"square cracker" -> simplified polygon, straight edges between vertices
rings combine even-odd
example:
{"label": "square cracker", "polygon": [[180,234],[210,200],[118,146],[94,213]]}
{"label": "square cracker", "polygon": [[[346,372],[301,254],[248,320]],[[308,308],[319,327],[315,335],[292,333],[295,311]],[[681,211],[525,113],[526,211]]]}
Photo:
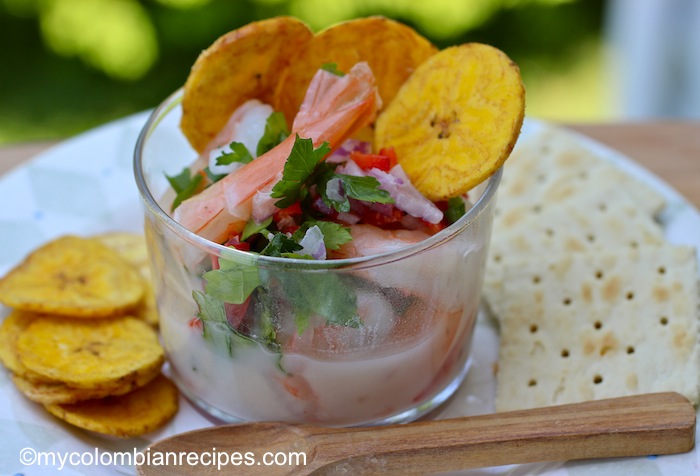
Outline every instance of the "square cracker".
{"label": "square cracker", "polygon": [[696,404],[699,400],[700,358],[698,339],[698,293],[696,256],[693,248],[666,244],[661,246],[617,249],[555,256],[548,259],[534,257],[510,264],[504,271],[507,275],[504,285],[496,403],[497,412],[660,391],[678,391]]}
{"label": "square cracker", "polygon": [[571,199],[564,202],[554,202],[534,210],[527,205],[515,205],[500,216],[494,223],[484,282],[483,294],[492,313],[498,318],[502,312],[500,304],[504,278],[503,267],[523,256],[547,256],[560,253],[585,252],[611,247],[634,247],[664,243],[663,229],[648,214],[637,207],[634,201],[621,190],[611,189],[601,194],[597,188],[584,188],[578,194],[576,200]]}
{"label": "square cracker", "polygon": [[571,199],[575,200],[582,190],[593,188],[603,196],[611,189],[619,190],[631,198],[638,208],[651,216],[657,215],[665,205],[665,199],[655,190],[646,184],[634,178],[609,161],[603,159],[582,145],[575,135],[563,129],[554,127],[546,127],[518,143],[506,164],[499,190],[497,210],[509,210],[518,205],[535,206],[561,202]]}

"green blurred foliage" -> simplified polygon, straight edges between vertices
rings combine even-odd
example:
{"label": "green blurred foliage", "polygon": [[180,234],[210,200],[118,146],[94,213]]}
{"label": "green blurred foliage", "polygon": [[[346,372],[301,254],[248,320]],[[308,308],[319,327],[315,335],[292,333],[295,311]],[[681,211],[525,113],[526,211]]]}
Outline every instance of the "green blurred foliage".
{"label": "green blurred foliage", "polygon": [[413,26],[440,47],[471,41],[487,42],[501,48],[519,64],[528,90],[528,114],[559,119],[577,120],[600,117],[607,114],[601,92],[600,33],[604,0],[431,0],[427,2],[406,0],[0,0],[0,143],[28,140],[62,138],[117,118],[153,107],[184,83],[190,68],[198,54],[222,34],[251,21],[282,14],[296,15],[317,30],[341,20],[372,14],[384,14]]}

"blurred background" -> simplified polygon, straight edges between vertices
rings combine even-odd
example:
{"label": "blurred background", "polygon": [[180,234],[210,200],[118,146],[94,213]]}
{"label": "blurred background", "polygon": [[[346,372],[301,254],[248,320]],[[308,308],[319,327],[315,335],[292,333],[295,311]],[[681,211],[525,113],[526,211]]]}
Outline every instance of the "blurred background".
{"label": "blurred background", "polygon": [[528,92],[527,116],[557,121],[579,122],[668,117],[700,117],[699,76],[688,69],[688,57],[700,59],[700,0],[204,0],[0,0],[0,145],[22,141],[63,138],[117,118],[154,107],[170,93],[182,85],[196,56],[219,36],[250,21],[282,14],[298,16],[316,31],[333,23],[359,16],[382,14],[408,23],[440,47],[471,41],[487,42],[501,48],[519,64]]}

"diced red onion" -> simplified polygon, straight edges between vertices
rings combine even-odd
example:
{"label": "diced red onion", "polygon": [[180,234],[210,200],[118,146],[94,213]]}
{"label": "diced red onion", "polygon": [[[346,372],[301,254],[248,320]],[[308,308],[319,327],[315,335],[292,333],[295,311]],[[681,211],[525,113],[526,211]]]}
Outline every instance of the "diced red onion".
{"label": "diced red onion", "polygon": [[336,173],[355,176],[365,176],[368,174],[352,160],[348,159],[346,163],[340,166],[336,169]]}
{"label": "diced red onion", "polygon": [[315,225],[307,230],[303,238],[298,242],[303,248],[298,252],[301,254],[307,254],[318,260],[326,260],[326,248],[323,234],[318,226]]}
{"label": "diced red onion", "polygon": [[346,161],[350,156],[351,152],[356,151],[367,154],[371,153],[371,145],[367,142],[361,141],[351,138],[346,140],[343,144],[326,159],[327,162],[332,163],[341,163]]}
{"label": "diced red onion", "polygon": [[400,165],[396,165],[387,173],[375,168],[369,170],[368,175],[375,177],[380,183],[381,188],[387,191],[395,201],[394,205],[399,209],[411,215],[422,219],[429,223],[437,224],[443,219],[443,212],[433,203],[422,195],[413,185],[408,177],[403,170]]}
{"label": "diced red onion", "polygon": [[277,199],[271,197],[272,189],[277,182],[282,178],[281,172],[273,181],[265,187],[255,193],[252,200],[252,209],[251,216],[256,223],[260,223],[268,218],[280,209],[275,204]]}
{"label": "diced red onion", "polygon": [[329,199],[333,201],[340,202],[345,201],[345,195],[341,180],[336,177],[329,180],[326,185],[326,194]]}
{"label": "diced red onion", "polygon": [[359,222],[360,221],[360,217],[354,214],[350,213],[343,212],[339,212],[336,218],[337,220],[349,225],[353,225]]}

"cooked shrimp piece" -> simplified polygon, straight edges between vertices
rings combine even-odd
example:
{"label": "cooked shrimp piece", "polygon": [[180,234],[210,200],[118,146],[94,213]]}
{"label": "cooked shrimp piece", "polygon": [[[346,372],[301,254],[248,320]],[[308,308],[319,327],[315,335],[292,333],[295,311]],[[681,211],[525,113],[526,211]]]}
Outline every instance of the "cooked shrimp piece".
{"label": "cooked shrimp piece", "polygon": [[350,231],[352,240],[344,244],[337,250],[333,252],[332,258],[336,259],[375,255],[399,250],[408,246],[419,242],[429,237],[431,235],[419,230],[408,230],[404,229],[392,230],[387,230],[368,224],[359,224],[350,226]]}
{"label": "cooked shrimp piece", "polygon": [[272,182],[283,169],[292,149],[296,135],[305,138],[311,138],[315,147],[325,142],[329,143],[332,150],[341,145],[349,136],[374,120],[377,110],[381,105],[373,75],[366,63],[358,63],[345,75],[341,77],[320,69],[313,78],[299,112],[294,121],[291,135],[276,147],[228,175],[199,194],[185,201],[176,209],[174,218],[188,229],[210,240],[218,242],[224,241],[229,233],[240,231],[251,216],[251,201],[256,192]]}

